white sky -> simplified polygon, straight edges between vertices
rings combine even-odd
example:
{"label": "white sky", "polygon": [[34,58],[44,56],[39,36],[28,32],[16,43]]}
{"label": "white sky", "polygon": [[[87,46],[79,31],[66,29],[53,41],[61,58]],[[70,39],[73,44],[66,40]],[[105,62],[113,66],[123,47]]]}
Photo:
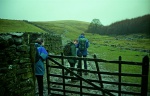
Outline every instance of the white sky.
{"label": "white sky", "polygon": [[126,19],[129,19],[141,16],[148,14],[150,14],[150,0],[0,0],[0,18],[5,19],[25,20],[32,21],[47,21],[66,20],[76,20],[90,22],[95,18],[100,20],[103,25],[108,25],[114,22]]}

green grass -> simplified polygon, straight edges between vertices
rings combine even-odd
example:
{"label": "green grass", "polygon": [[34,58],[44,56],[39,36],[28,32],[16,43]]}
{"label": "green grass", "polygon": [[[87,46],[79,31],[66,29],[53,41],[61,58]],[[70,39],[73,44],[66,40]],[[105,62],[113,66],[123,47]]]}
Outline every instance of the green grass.
{"label": "green grass", "polygon": [[[89,39],[91,44],[88,50],[90,54],[96,54],[97,56],[97,58],[99,58],[110,61],[113,60],[118,60],[120,55],[121,57],[122,55],[122,60],[125,61],[142,62],[142,58],[146,55],[150,56],[149,55],[149,53],[145,52],[135,51],[131,50],[127,50],[127,49],[131,49],[135,48],[140,49],[150,49],[150,45],[149,43],[150,39],[142,39],[134,40],[130,41],[130,42],[124,39],[120,40],[116,40],[116,37],[108,36],[93,35],[87,34],[87,36]],[[122,72],[127,73],[137,73],[141,74],[141,71],[142,67],[130,65],[122,65]],[[141,82],[141,78],[133,77],[128,77],[124,76],[123,78],[122,76],[122,81],[125,82],[135,83],[140,84]],[[112,72],[118,71],[118,65],[116,64],[111,64],[107,63],[102,65],[108,70]],[[148,75],[149,81],[148,86],[148,90],[150,90],[150,71],[149,72],[149,77]],[[131,89],[135,91],[137,91],[141,89],[135,88]],[[142,46],[139,45],[139,41],[141,45],[142,43]],[[122,46],[118,46],[119,43]],[[112,47],[115,46],[117,47]],[[128,37],[127,35],[126,37]],[[150,69],[150,67],[148,68]],[[112,45],[114,46],[111,46]]]}
{"label": "green grass", "polygon": [[32,25],[24,22],[25,21],[19,20],[12,20],[0,19],[0,33],[15,32],[45,32],[43,30]]}
{"label": "green grass", "polygon": [[66,34],[67,37],[69,34],[69,39],[72,35],[75,36],[77,32],[78,33],[81,33],[85,31],[85,29],[86,31],[89,24],[88,22],[77,21],[71,20],[62,20],[60,21],[56,21],[42,22],[32,22],[34,23],[41,26],[46,29],[56,33],[59,34],[64,35],[62,34]]}
{"label": "green grass", "polygon": [[46,29],[51,31],[52,32],[57,33],[55,34],[59,34],[61,35],[63,40],[63,44],[66,44],[67,41],[70,40],[68,41],[72,40],[77,39],[79,35],[87,30],[89,24],[90,23],[81,21],[67,20],[63,20],[59,21],[55,21],[41,22],[31,22],[36,24],[40,26],[41,26]]}
{"label": "green grass", "polygon": [[[92,47],[89,48],[89,53],[92,54],[96,54],[97,56],[97,58],[99,58],[110,61],[117,61],[119,58],[119,56],[122,56],[122,60],[125,61],[141,62],[142,62],[142,58],[146,55],[148,54],[144,52],[140,52],[128,50],[124,50],[116,48],[115,48],[108,46],[103,46],[93,45],[91,44]],[[125,73],[132,73],[141,74],[142,70],[142,67],[140,66],[126,65],[122,64],[122,72]],[[141,83],[141,78],[136,77],[122,76],[122,82],[134,83],[139,84]],[[103,66],[108,70],[110,71],[108,72],[115,72],[119,70],[118,68],[118,64],[106,63],[104,63]],[[134,91],[138,91],[141,89],[137,88],[132,88],[134,89],[130,88]],[[149,90],[150,88],[150,83],[149,81],[148,88]],[[149,77],[148,77],[150,81],[150,71],[149,73]],[[93,51],[94,49],[94,53]],[[150,70],[150,67],[149,68]]]}

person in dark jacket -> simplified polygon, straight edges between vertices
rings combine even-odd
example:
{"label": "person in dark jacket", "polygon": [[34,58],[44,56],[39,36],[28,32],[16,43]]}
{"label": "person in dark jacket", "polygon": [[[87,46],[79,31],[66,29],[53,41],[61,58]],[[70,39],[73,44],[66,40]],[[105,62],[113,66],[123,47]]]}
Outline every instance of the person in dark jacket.
{"label": "person in dark jacket", "polygon": [[[37,49],[36,50],[38,51],[36,51],[39,56],[38,60],[36,60],[35,65],[35,75],[37,79],[38,86],[39,96],[43,96],[43,76],[45,72],[44,62],[47,58],[48,57],[48,53],[44,47],[41,45],[45,44],[43,43],[43,39],[42,38],[38,38],[36,41],[35,46]],[[38,57],[34,58],[37,59],[37,58]]]}
{"label": "person in dark jacket", "polygon": [[[71,55],[69,56],[76,56],[76,41],[75,39],[72,43],[71,41]],[[70,70],[74,71],[73,70],[72,68],[74,68],[77,61],[78,60],[72,59],[68,59],[68,61],[70,65]],[[67,71],[66,70],[65,75],[66,75],[70,72]],[[72,75],[74,74],[70,73],[70,76],[74,76]],[[71,81],[76,81],[72,79],[71,79]]]}
{"label": "person in dark jacket", "polygon": [[[79,36],[78,40],[78,44],[75,46],[78,48],[77,52],[77,56],[80,57],[87,57],[88,50],[87,52],[87,50],[89,46],[89,42],[87,38],[86,39],[84,33],[83,33]],[[85,48],[86,49],[82,50],[79,48],[80,44],[80,38],[84,38],[85,40]],[[87,62],[88,61],[84,60],[84,69],[88,70],[87,69]],[[79,60],[77,68],[82,68],[81,61]],[[89,73],[85,72],[85,76],[86,75]],[[80,74],[80,72],[77,73]]]}

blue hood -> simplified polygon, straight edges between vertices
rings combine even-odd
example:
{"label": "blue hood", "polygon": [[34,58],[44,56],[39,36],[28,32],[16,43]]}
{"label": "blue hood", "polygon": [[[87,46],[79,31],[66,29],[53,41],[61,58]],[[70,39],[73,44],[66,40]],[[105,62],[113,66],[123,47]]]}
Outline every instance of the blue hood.
{"label": "blue hood", "polygon": [[41,45],[37,43],[35,43],[35,47],[40,47]]}
{"label": "blue hood", "polygon": [[79,38],[85,38],[84,35],[80,35]]}

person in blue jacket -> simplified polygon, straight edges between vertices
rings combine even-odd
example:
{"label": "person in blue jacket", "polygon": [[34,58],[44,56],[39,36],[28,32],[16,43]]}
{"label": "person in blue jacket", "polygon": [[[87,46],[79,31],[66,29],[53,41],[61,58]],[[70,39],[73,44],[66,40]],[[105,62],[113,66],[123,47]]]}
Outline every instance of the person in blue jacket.
{"label": "person in blue jacket", "polygon": [[43,76],[45,72],[44,62],[47,58],[48,57],[48,53],[44,47],[43,48],[44,42],[42,38],[37,38],[35,45],[37,52],[36,50],[37,53],[36,54],[38,54],[38,58],[37,55],[36,56],[35,60],[36,58],[35,65],[35,75],[37,79],[38,86],[39,96],[43,96]]}
{"label": "person in blue jacket", "polygon": [[[82,33],[78,38],[78,44],[75,46],[78,48],[77,52],[77,56],[80,57],[87,57],[88,51],[87,50],[89,46],[89,42],[87,38],[86,39],[84,33]],[[85,48],[81,50],[80,46],[81,44],[80,43],[80,39],[84,39],[85,41],[85,45],[84,46]],[[88,70],[87,69],[87,62],[88,61],[84,60],[84,69]],[[79,60],[77,68],[82,68],[81,65],[81,61]],[[85,76],[86,75],[89,73],[85,72]],[[78,73],[79,75],[79,72]]]}

